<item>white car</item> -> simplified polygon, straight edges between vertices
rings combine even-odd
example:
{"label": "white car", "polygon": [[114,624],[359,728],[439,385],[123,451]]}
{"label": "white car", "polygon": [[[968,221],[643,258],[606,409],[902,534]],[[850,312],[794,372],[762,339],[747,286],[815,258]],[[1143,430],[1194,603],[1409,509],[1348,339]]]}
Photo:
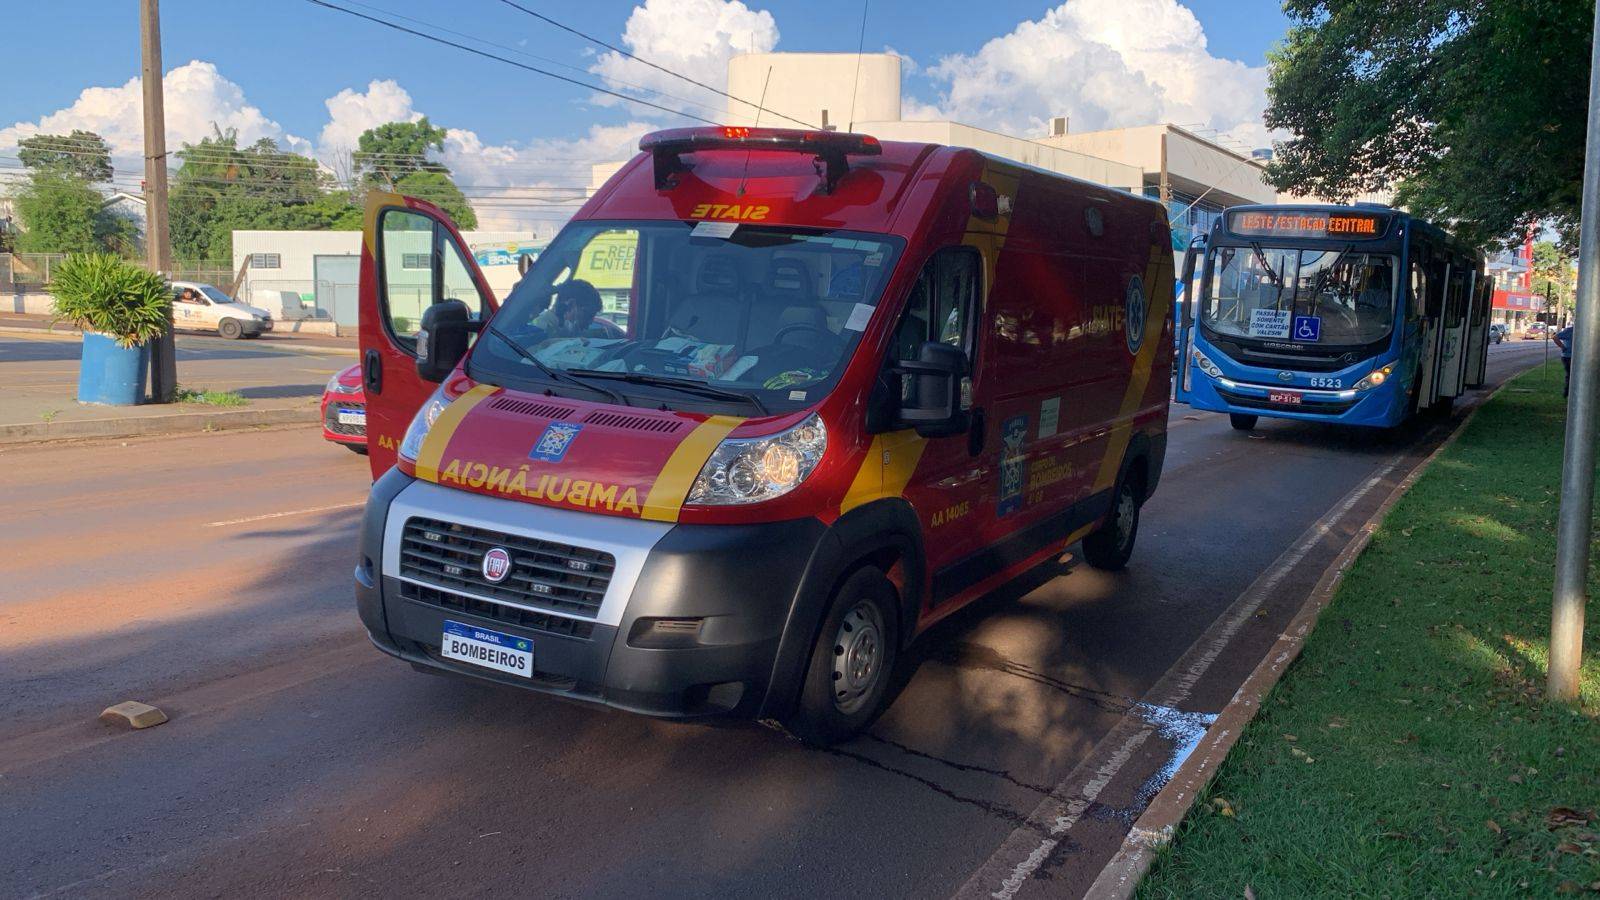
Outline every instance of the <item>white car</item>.
{"label": "white car", "polygon": [[272,330],[273,322],[270,311],[241,303],[212,285],[198,282],[174,281],[172,287],[174,294],[173,314],[174,328],[213,331],[226,338],[255,337]]}

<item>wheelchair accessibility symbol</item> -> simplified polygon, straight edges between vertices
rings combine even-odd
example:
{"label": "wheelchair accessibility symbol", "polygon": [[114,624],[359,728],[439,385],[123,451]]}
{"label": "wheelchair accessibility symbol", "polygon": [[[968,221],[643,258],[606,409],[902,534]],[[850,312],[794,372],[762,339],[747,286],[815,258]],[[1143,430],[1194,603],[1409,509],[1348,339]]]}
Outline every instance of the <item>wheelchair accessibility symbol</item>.
{"label": "wheelchair accessibility symbol", "polygon": [[1294,340],[1306,342],[1316,342],[1320,340],[1320,334],[1321,318],[1316,316],[1296,316],[1293,321],[1292,334]]}

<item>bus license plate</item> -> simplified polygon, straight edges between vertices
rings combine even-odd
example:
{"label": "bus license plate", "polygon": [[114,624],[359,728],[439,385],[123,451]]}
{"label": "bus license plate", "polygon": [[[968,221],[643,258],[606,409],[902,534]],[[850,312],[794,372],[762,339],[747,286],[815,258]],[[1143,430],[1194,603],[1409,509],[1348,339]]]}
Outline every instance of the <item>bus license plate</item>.
{"label": "bus license plate", "polygon": [[533,673],[533,657],[531,641],[511,635],[445,620],[441,643],[441,655],[446,658],[500,671],[531,678]]}
{"label": "bus license plate", "polygon": [[1287,391],[1271,391],[1268,398],[1270,402],[1278,404],[1295,405],[1301,405],[1303,395],[1297,392]]}
{"label": "bus license plate", "polygon": [[366,426],[366,416],[364,411],[345,408],[338,409],[337,418],[339,424],[347,425]]}

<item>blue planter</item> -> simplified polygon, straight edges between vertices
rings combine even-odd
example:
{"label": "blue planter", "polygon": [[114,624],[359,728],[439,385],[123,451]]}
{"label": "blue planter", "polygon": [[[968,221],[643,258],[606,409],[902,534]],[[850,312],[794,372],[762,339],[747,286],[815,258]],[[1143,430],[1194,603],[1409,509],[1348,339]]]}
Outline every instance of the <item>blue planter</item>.
{"label": "blue planter", "polygon": [[148,344],[127,348],[119,347],[111,337],[86,331],[83,335],[81,364],[77,398],[79,402],[112,405],[135,405],[144,401],[150,352]]}

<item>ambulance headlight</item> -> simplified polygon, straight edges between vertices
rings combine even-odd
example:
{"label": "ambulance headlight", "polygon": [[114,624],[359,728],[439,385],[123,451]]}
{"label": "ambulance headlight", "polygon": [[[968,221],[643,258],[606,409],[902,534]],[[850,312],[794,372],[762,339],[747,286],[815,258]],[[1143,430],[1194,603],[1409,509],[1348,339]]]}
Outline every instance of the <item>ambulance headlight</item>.
{"label": "ambulance headlight", "polygon": [[1200,368],[1202,372],[1213,378],[1221,378],[1223,373],[1218,366],[1213,363],[1196,347],[1191,350],[1191,357],[1196,367]]}
{"label": "ambulance headlight", "polygon": [[703,467],[690,490],[687,503],[706,505],[731,505],[764,501],[786,494],[806,479],[820,461],[826,449],[826,430],[820,418],[814,413],[799,424],[779,434],[753,439],[724,439]]}
{"label": "ambulance headlight", "polygon": [[1379,369],[1375,370],[1354,385],[1355,391],[1365,391],[1381,386],[1392,374],[1396,364],[1391,363]]}
{"label": "ambulance headlight", "polygon": [[442,385],[420,409],[410,424],[398,450],[399,455],[414,463],[418,457],[423,444],[428,434],[441,412],[448,406],[452,400],[445,395]]}

